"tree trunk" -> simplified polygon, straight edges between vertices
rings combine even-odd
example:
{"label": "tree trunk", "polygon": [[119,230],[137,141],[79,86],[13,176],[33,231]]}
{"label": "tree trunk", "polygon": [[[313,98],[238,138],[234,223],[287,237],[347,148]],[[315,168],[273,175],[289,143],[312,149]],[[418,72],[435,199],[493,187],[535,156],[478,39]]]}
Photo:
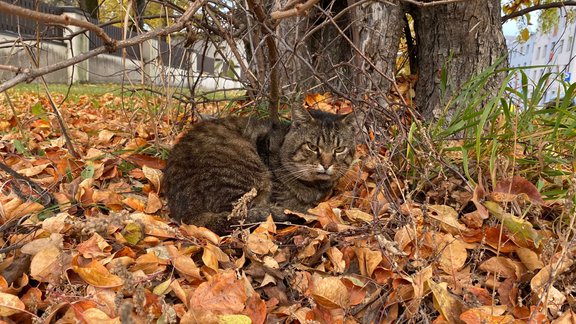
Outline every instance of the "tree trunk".
{"label": "tree trunk", "polygon": [[325,1],[318,2],[320,9],[314,8],[306,17],[294,17],[282,20],[277,29],[280,53],[282,53],[282,84],[293,90],[297,89],[303,92],[337,91],[347,95],[364,93],[370,90],[385,94],[389,88],[395,72],[395,62],[403,25],[403,11],[398,0],[392,0],[385,2],[371,1],[361,5],[354,5],[354,1]]}
{"label": "tree trunk", "polygon": [[375,91],[381,97],[378,104],[383,105],[382,100],[389,90],[396,73],[396,60],[401,36],[405,25],[403,8],[398,1],[389,0],[384,2],[370,2],[363,6],[357,6],[355,12],[356,19],[355,43],[361,53],[355,53],[354,66],[358,69],[355,73],[355,83],[359,90]]}
{"label": "tree trunk", "polygon": [[[414,10],[415,25],[418,51],[417,57],[419,69],[419,76],[416,86],[416,105],[418,110],[427,121],[439,117],[445,105],[450,97],[456,94],[462,85],[473,76],[490,66],[507,53],[500,20],[500,0],[469,0],[449,4],[421,7]],[[441,74],[444,68],[447,76],[447,85],[444,97],[440,93]],[[503,80],[504,74],[498,74],[486,85],[493,89]],[[446,118],[450,120],[450,111]]]}
{"label": "tree trunk", "polygon": [[[334,19],[334,17],[347,7],[346,1],[320,1],[318,5],[320,9],[314,8],[305,17],[291,17],[280,21],[277,30],[279,49],[282,54],[281,62],[281,84],[287,87],[289,92],[299,92],[344,91],[354,82],[350,79],[351,73],[349,63],[353,54],[348,40],[352,39],[352,34],[349,13],[343,13]],[[290,1],[282,1],[284,5]]]}

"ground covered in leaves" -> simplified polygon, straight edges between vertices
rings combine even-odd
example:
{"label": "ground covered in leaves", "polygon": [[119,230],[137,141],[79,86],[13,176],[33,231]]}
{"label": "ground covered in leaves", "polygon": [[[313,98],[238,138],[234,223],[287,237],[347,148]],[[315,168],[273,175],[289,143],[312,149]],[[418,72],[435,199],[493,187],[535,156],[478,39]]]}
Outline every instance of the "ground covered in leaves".
{"label": "ground covered in leaves", "polygon": [[[387,188],[382,188],[378,170],[391,161],[385,150],[374,152],[368,143],[358,144],[358,161],[338,187],[333,197],[301,216],[310,221],[306,226],[277,227],[271,220],[259,226],[235,230],[230,236],[220,237],[206,229],[171,222],[161,194],[161,180],[166,152],[176,139],[174,123],[186,123],[165,111],[171,106],[151,98],[124,98],[110,94],[69,98],[58,107],[66,123],[73,148],[68,146],[46,95],[14,92],[0,102],[0,162],[49,191],[57,206],[49,207],[51,198],[38,192],[30,183],[1,171],[0,212],[0,316],[7,322],[71,322],[250,323],[369,323],[392,322],[478,323],[575,323],[574,224],[573,206],[564,201],[545,201],[531,181],[518,176],[500,180],[493,188],[468,190],[457,177],[445,176],[432,179],[401,179]],[[328,100],[320,108],[348,112],[350,108],[346,102]],[[426,182],[419,190],[422,200],[406,196],[409,185]],[[308,106],[324,96],[307,96]],[[57,104],[63,100],[62,94],[53,96]]]}

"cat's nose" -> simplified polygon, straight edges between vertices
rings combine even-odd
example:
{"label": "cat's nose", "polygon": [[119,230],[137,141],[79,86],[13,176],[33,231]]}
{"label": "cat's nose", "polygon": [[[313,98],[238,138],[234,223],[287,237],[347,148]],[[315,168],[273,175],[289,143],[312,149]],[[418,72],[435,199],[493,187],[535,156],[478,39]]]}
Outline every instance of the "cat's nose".
{"label": "cat's nose", "polygon": [[333,173],[334,168],[333,165],[330,165],[326,166],[322,164],[318,164],[317,167],[317,172],[320,173],[325,174],[332,175]]}

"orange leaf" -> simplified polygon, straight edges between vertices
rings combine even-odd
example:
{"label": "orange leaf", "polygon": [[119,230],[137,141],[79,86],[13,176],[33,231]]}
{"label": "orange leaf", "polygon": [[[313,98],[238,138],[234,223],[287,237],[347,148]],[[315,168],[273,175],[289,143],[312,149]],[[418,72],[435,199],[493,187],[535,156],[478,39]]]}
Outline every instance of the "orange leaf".
{"label": "orange leaf", "polygon": [[80,264],[81,261],[85,262],[81,257],[77,255],[72,260],[72,270],[78,274],[81,278],[89,284],[101,288],[109,288],[118,287],[124,284],[123,280],[119,277],[110,273],[101,263],[96,260],[93,260],[86,264]]}
{"label": "orange leaf", "polygon": [[92,258],[105,257],[110,255],[112,248],[98,233],[94,233],[91,238],[81,243],[77,247],[78,252],[85,258]]}
{"label": "orange leaf", "polygon": [[10,316],[14,314],[21,313],[19,312],[24,311],[25,307],[24,303],[16,296],[11,294],[0,292],[0,316]]}
{"label": "orange leaf", "polygon": [[130,196],[121,201],[124,203],[124,204],[132,208],[137,211],[141,211],[141,212],[145,210],[146,205],[143,199],[137,198],[133,196]]}
{"label": "orange leaf", "polygon": [[237,279],[234,271],[230,270],[218,273],[205,282],[199,285],[197,289],[192,294],[190,300],[190,308],[203,311],[211,311],[220,314],[236,314],[242,312],[248,298],[245,287],[245,283],[241,280]]}
{"label": "orange leaf", "polygon": [[145,212],[151,214],[155,213],[162,208],[162,202],[156,192],[151,191],[148,195],[148,199],[146,205]]}
{"label": "orange leaf", "polygon": [[514,316],[508,315],[502,316],[498,316],[492,315],[483,309],[475,308],[463,312],[460,316],[460,320],[461,320],[468,324],[511,324],[515,322]]}

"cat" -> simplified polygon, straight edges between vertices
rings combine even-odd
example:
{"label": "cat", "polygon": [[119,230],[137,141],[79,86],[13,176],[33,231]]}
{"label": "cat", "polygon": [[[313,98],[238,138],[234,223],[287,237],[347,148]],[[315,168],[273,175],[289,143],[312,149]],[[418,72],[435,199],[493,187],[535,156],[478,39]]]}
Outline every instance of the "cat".
{"label": "cat", "polygon": [[228,217],[238,199],[255,187],[257,195],[253,198],[245,223],[263,222],[270,213],[275,221],[281,222],[294,220],[293,216],[284,214],[284,208],[304,213],[329,195],[340,177],[344,175],[353,161],[355,153],[355,120],[353,114],[339,115],[295,106],[292,110],[292,122],[285,124],[276,124],[266,119],[261,120],[243,117],[229,117],[195,124],[174,146],[169,155],[164,172],[164,186],[171,217],[180,222],[206,227],[219,234],[223,234],[232,231],[231,225],[239,221]]}

